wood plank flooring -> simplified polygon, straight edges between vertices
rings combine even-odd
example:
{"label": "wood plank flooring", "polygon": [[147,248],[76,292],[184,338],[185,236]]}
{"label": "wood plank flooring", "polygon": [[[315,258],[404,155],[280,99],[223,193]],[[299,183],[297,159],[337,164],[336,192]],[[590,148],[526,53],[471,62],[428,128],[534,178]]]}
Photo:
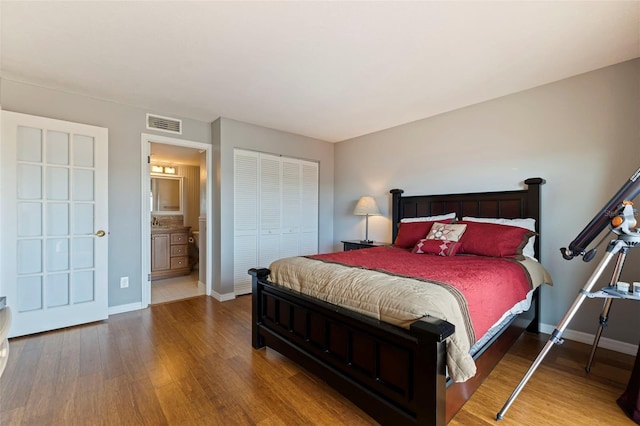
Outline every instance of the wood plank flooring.
{"label": "wood plank flooring", "polygon": [[[0,425],[266,425],[373,425],[371,418],[317,378],[270,349],[256,351],[251,348],[250,295],[224,303],[203,296],[159,305],[144,310],[111,316],[108,321],[70,328],[11,340],[9,362],[0,382]],[[496,423],[495,416],[548,337],[528,334],[518,341],[472,398],[452,420],[450,425],[635,425],[614,402],[625,389],[633,363],[633,357],[599,349],[591,373],[587,375],[583,368],[589,352],[589,346],[571,342],[554,347],[502,421]]]}

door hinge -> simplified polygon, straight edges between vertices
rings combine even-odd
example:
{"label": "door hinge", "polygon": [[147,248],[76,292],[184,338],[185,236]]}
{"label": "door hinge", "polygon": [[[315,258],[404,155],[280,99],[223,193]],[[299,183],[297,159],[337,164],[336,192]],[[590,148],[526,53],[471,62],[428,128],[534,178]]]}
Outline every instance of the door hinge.
{"label": "door hinge", "polygon": [[151,281],[151,274],[148,274],[147,279],[147,281]]}
{"label": "door hinge", "polygon": [[150,164],[150,156],[147,156],[148,164]]}

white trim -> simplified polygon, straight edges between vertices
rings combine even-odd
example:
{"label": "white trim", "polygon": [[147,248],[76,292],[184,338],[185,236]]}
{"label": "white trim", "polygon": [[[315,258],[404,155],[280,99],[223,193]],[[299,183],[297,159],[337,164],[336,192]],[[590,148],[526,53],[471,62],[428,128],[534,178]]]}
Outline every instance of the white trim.
{"label": "white trim", "polygon": [[134,311],[144,309],[144,308],[140,302],[136,302],[136,303],[127,304],[114,306],[108,308],[108,314],[109,316],[122,313]]}
{"label": "white trim", "polygon": [[223,302],[235,299],[236,297],[235,293],[231,293],[221,294],[214,291],[212,291],[211,296],[212,297],[220,302]]}
{"label": "white trim", "polygon": [[[598,347],[604,348],[625,354],[636,356],[638,349],[638,345],[628,343],[619,341],[604,337],[601,337]],[[563,338],[587,344],[592,345],[596,335],[568,329],[565,329],[562,335]],[[557,326],[548,324],[540,324],[540,331],[547,334],[551,334]]]}
{"label": "white trim", "polygon": [[205,194],[206,198],[206,228],[205,243],[207,248],[205,293],[211,296],[212,269],[211,248],[213,243],[212,238],[212,219],[211,208],[213,184],[213,145],[204,143],[151,134],[141,133],[141,149],[142,155],[141,162],[141,193],[142,203],[141,226],[141,280],[142,286],[141,302],[143,309],[151,303],[151,282],[148,278],[150,274],[150,228],[151,218],[149,201],[150,181],[150,167],[148,160],[151,142],[173,145],[202,150],[207,154],[205,162],[207,171],[206,188]]}

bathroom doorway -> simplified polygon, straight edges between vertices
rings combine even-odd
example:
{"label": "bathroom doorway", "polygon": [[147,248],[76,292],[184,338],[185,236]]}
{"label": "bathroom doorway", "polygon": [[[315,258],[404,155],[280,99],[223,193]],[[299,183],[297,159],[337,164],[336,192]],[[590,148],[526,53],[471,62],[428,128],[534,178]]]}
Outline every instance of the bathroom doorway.
{"label": "bathroom doorway", "polygon": [[142,261],[143,281],[142,302],[143,306],[207,294],[211,295],[210,271],[206,247],[208,242],[211,216],[210,208],[211,192],[211,146],[206,144],[147,134],[142,134],[143,169],[142,188],[143,207],[142,222]]}

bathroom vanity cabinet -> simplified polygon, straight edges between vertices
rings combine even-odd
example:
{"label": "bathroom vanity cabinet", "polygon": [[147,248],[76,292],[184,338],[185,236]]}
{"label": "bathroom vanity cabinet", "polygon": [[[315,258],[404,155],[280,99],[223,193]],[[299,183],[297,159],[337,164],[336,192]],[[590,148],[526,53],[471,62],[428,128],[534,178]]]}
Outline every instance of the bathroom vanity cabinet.
{"label": "bathroom vanity cabinet", "polygon": [[156,280],[190,274],[191,270],[188,257],[188,239],[190,227],[162,227],[160,228],[152,228],[151,233],[151,279]]}

